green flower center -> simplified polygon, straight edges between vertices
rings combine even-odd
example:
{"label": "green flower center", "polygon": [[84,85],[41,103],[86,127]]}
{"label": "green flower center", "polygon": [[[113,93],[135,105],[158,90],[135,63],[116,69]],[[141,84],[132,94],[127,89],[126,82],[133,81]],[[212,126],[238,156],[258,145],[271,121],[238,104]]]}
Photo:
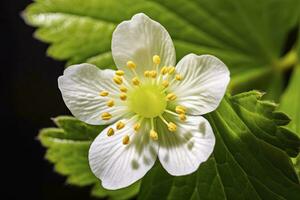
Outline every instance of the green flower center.
{"label": "green flower center", "polygon": [[145,84],[144,84],[139,87],[138,87],[131,91],[128,95],[128,101],[130,109],[134,112],[142,117],[147,118],[153,118],[158,116],[162,114],[166,108],[167,105],[166,96],[161,87],[157,85]]}

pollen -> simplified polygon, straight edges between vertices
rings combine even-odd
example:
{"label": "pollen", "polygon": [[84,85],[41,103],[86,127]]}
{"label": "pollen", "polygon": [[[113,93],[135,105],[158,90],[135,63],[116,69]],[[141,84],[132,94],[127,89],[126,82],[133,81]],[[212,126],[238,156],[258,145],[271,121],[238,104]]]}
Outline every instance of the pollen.
{"label": "pollen", "polygon": [[181,114],[185,114],[186,110],[187,109],[183,106],[179,105],[178,106],[177,105],[175,109],[176,113]]}
{"label": "pollen", "polygon": [[119,130],[125,127],[125,124],[121,121],[119,121],[116,125],[116,129]]}
{"label": "pollen", "polygon": [[174,122],[169,122],[167,126],[168,126],[168,130],[172,132],[175,132],[177,128],[176,124],[172,123]]}
{"label": "pollen", "polygon": [[139,130],[141,125],[139,124],[141,123],[137,123],[133,126],[133,130],[134,128],[135,132],[139,132],[137,131]]}
{"label": "pollen", "polygon": [[121,86],[119,87],[121,88],[119,88],[121,92],[127,92],[128,89],[123,85]]}
{"label": "pollen", "polygon": [[147,71],[144,72],[144,76],[146,77],[150,77],[151,72],[147,70]]}
{"label": "pollen", "polygon": [[114,99],[113,101],[112,99],[108,101],[106,105],[109,107],[113,107],[114,105]]}
{"label": "pollen", "polygon": [[182,76],[180,74],[176,74],[175,79],[178,81],[182,80]]}
{"label": "pollen", "polygon": [[170,66],[169,68],[168,66],[168,72],[170,75],[174,73],[175,71],[175,67],[174,66]]}
{"label": "pollen", "polygon": [[107,91],[103,91],[98,94],[103,97],[108,96],[109,92]]}
{"label": "pollen", "polygon": [[149,135],[151,139],[156,140],[158,140],[158,136],[157,132],[152,129],[153,130],[151,130]]}
{"label": "pollen", "polygon": [[118,70],[114,73],[119,76],[123,76],[125,73],[125,72],[121,70]]}
{"label": "pollen", "polygon": [[122,92],[120,95],[120,99],[124,101],[128,98],[127,97],[126,93]]}
{"label": "pollen", "polygon": [[179,119],[184,122],[185,120],[186,122],[186,116],[183,112],[182,114],[179,114]]}
{"label": "pollen", "polygon": [[172,101],[176,99],[177,97],[174,93],[171,93],[167,94],[166,98],[167,100]]}
{"label": "pollen", "polygon": [[125,135],[122,140],[123,145],[125,145],[129,144],[130,140],[129,136],[127,135]]}
{"label": "pollen", "polygon": [[167,88],[169,86],[169,82],[167,80],[163,80],[162,82],[162,86],[165,88]]}
{"label": "pollen", "polygon": [[159,56],[158,55],[154,55],[152,59],[154,64],[160,64],[161,60]]}
{"label": "pollen", "polygon": [[150,74],[152,78],[156,78],[157,74],[158,73],[154,70],[150,72]]}
{"label": "pollen", "polygon": [[108,120],[112,118],[112,115],[110,113],[106,112],[104,112],[101,116],[102,119],[104,120]]}
{"label": "pollen", "polygon": [[132,80],[133,85],[137,85],[136,86],[140,84],[140,82],[138,78],[136,77],[135,76]]}
{"label": "pollen", "polygon": [[123,82],[122,77],[118,76],[115,76],[114,75],[113,80],[116,84],[121,85]]}
{"label": "pollen", "polygon": [[114,135],[114,129],[113,128],[109,128],[107,132],[107,136],[111,136]]}
{"label": "pollen", "polygon": [[136,67],[136,64],[132,61],[128,61],[126,64],[128,68],[133,69],[137,68]]}
{"label": "pollen", "polygon": [[168,68],[169,67],[166,66],[162,67],[162,68],[160,73],[164,75],[168,73]]}

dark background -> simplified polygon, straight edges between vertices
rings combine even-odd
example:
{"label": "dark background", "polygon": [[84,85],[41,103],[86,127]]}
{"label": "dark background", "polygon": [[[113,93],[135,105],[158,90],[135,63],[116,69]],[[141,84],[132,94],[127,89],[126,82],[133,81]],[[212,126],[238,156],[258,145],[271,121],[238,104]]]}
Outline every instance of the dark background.
{"label": "dark background", "polygon": [[61,199],[66,200],[89,199],[89,188],[79,188],[65,184],[65,178],[57,174],[53,170],[53,166],[44,159],[45,150],[36,139],[39,129],[50,126],[54,126],[50,118],[63,114],[70,114],[63,102],[59,91],[57,87],[57,77],[63,73],[65,63],[56,61],[46,56],[47,45],[33,38],[33,33],[35,29],[26,25],[20,15],[26,6],[33,1],[27,0],[1,0],[0,4],[1,8],[0,48],[1,50],[0,82],[1,90],[0,94],[1,136],[1,155],[4,155],[1,160],[0,176],[1,186],[1,199],[8,200],[30,199],[55,200]]}

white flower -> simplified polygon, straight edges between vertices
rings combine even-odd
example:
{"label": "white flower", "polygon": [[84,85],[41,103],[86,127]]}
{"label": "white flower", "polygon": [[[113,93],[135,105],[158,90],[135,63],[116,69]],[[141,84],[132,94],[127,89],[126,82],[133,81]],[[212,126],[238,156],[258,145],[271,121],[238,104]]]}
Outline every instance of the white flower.
{"label": "white flower", "polygon": [[65,103],[75,117],[89,124],[99,125],[111,124],[101,132],[91,145],[89,152],[89,161],[92,171],[102,182],[103,187],[110,189],[118,189],[128,186],[143,177],[154,164],[157,157],[167,172],[174,176],[187,175],[197,170],[200,164],[207,160],[213,150],[215,143],[215,138],[211,127],[208,121],[200,115],[208,113],[216,109],[223,97],[230,78],[228,69],[223,62],[213,56],[207,55],[198,56],[194,54],[190,54],[182,58],[175,67],[176,56],[174,47],[170,36],[163,26],[143,14],[136,14],[131,20],[120,23],[112,35],[112,55],[119,71],[107,70],[101,70],[92,64],[83,64],[71,66],[66,69],[63,76],[59,77],[58,83]]}

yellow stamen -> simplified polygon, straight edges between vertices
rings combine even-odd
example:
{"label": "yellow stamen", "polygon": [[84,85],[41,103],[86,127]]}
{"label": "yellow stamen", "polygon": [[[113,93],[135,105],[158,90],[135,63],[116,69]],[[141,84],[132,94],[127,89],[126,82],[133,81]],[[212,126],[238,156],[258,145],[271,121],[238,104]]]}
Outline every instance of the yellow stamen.
{"label": "yellow stamen", "polygon": [[151,130],[149,135],[151,139],[156,140],[158,140],[158,136],[157,132],[152,129],[153,130]]}
{"label": "yellow stamen", "polygon": [[187,109],[183,106],[179,105],[178,106],[177,105],[175,109],[176,113],[181,114],[185,114],[186,110]]}
{"label": "yellow stamen", "polygon": [[160,64],[161,60],[159,56],[158,55],[154,55],[153,58],[153,63],[156,64]]}
{"label": "yellow stamen", "polygon": [[118,70],[114,73],[119,76],[123,76],[125,73],[125,72],[121,70]]}
{"label": "yellow stamen", "polygon": [[156,78],[157,74],[157,72],[153,70],[153,71],[150,72],[150,74],[152,78]]}
{"label": "yellow stamen", "polygon": [[169,67],[166,66],[162,67],[162,68],[160,73],[164,75],[168,72],[168,68]]}
{"label": "yellow stamen", "polygon": [[128,98],[127,97],[126,93],[122,92],[120,95],[120,99],[124,101]]}
{"label": "yellow stamen", "polygon": [[140,123],[136,123],[133,127],[136,132],[138,132],[138,131],[140,127]]}
{"label": "yellow stamen", "polygon": [[177,128],[176,124],[172,123],[174,122],[169,122],[167,126],[168,126],[169,131],[174,132],[175,132]]}
{"label": "yellow stamen", "polygon": [[174,73],[175,71],[175,67],[174,66],[170,66],[169,68],[168,66],[168,72],[170,75]]}
{"label": "yellow stamen", "polygon": [[113,107],[114,105],[114,100],[112,99],[108,101],[107,104],[108,107]]}
{"label": "yellow stamen", "polygon": [[144,71],[144,75],[145,77],[149,77],[150,75],[150,71],[146,70],[148,71]]}
{"label": "yellow stamen", "polygon": [[182,76],[180,74],[176,74],[175,79],[178,81],[182,80]]}
{"label": "yellow stamen", "polygon": [[169,86],[169,82],[167,80],[163,80],[162,85],[165,89],[166,88]]}
{"label": "yellow stamen", "polygon": [[102,114],[101,117],[103,120],[108,120],[112,118],[112,115],[110,113],[106,112]]}
{"label": "yellow stamen", "polygon": [[108,91],[103,91],[99,93],[99,95],[105,97],[106,95],[107,97],[109,93],[108,92]]}
{"label": "yellow stamen", "polygon": [[138,78],[136,77],[135,76],[132,80],[132,83],[135,85],[139,85],[140,82]]}
{"label": "yellow stamen", "polygon": [[128,61],[126,65],[128,66],[126,67],[129,67],[131,69],[135,69],[136,68],[136,64],[132,61]]}
{"label": "yellow stamen", "polygon": [[109,128],[107,132],[107,136],[111,136],[114,135],[114,132],[113,128]]}
{"label": "yellow stamen", "polygon": [[167,100],[172,101],[176,99],[177,97],[174,93],[171,93],[167,94],[166,98]]}
{"label": "yellow stamen", "polygon": [[122,77],[118,76],[115,76],[114,75],[113,80],[116,84],[121,85],[123,82]]}
{"label": "yellow stamen", "polygon": [[119,88],[121,92],[127,92],[128,89],[123,85],[121,86],[119,87],[121,88]]}
{"label": "yellow stamen", "polygon": [[119,130],[125,127],[125,124],[121,121],[119,121],[116,125],[116,129]]}
{"label": "yellow stamen", "polygon": [[123,145],[125,145],[129,144],[130,140],[129,136],[127,135],[125,135],[122,140]]}
{"label": "yellow stamen", "polygon": [[179,119],[182,121],[186,121],[186,115],[182,113],[183,114],[179,114]]}

